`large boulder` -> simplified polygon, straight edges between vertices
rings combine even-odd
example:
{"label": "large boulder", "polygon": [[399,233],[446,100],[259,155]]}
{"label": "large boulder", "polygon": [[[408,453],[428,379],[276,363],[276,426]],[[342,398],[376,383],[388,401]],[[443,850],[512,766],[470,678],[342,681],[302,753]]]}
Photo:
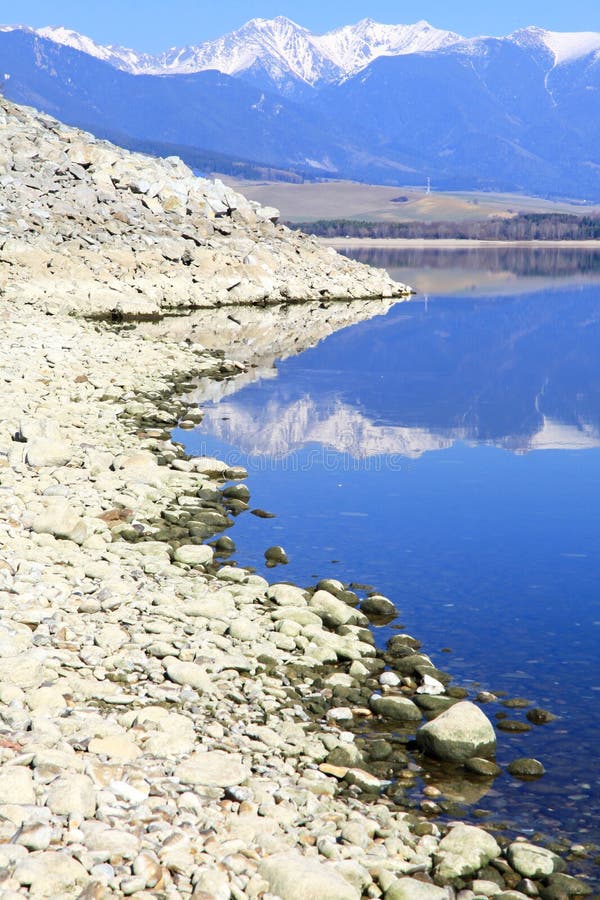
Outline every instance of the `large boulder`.
{"label": "large boulder", "polygon": [[428,754],[439,759],[462,762],[474,756],[488,758],[494,757],[496,749],[496,736],[491,722],[478,706],[468,701],[463,701],[454,705],[418,730],[416,736],[418,746]]}

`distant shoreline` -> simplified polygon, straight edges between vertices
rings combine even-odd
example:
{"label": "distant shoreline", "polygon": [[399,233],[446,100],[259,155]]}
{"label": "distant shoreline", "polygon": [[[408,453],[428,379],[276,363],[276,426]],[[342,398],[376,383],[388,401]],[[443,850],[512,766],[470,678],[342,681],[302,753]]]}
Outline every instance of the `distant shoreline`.
{"label": "distant shoreline", "polygon": [[334,248],[340,248],[344,247],[357,249],[362,248],[417,249],[464,249],[514,247],[527,248],[564,248],[600,250],[600,240],[526,240],[516,241],[465,239],[376,238],[327,238],[319,237],[318,241]]}

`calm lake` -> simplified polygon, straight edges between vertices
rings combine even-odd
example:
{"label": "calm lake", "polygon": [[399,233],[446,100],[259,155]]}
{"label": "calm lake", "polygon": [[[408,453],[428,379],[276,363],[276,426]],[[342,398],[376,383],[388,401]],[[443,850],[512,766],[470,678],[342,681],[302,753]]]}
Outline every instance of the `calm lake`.
{"label": "calm lake", "polygon": [[[248,468],[252,504],[277,515],[269,520],[242,513],[231,531],[239,565],[259,563],[267,546],[282,544],[291,564],[262,574],[308,586],[325,577],[371,585],[395,601],[404,628],[422,641],[424,651],[474,697],[480,689],[522,698],[559,716],[556,721],[517,735],[498,731],[498,761],[503,766],[520,755],[542,760],[548,773],[536,782],[523,782],[504,774],[465,805],[528,835],[534,831],[598,842],[600,678],[600,255],[589,252],[509,249],[491,251],[355,251],[353,256],[385,268],[417,288],[419,295],[381,315],[335,333],[311,349],[276,363],[276,369],[218,402],[206,403],[204,421],[194,432],[175,432],[191,453],[217,456]],[[483,708],[492,719],[503,714],[525,722],[525,711],[491,703]],[[374,630],[380,645],[395,631],[388,626]]]}

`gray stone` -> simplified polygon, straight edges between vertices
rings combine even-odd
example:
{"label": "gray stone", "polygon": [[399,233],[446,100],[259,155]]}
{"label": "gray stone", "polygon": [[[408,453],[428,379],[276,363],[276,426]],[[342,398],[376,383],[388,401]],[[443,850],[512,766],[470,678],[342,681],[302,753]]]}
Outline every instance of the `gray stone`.
{"label": "gray stone", "polygon": [[265,551],[264,555],[267,562],[274,565],[279,564],[288,564],[289,560],[286,552],[282,546],[272,546]]}
{"label": "gray stone", "polygon": [[375,617],[392,618],[398,615],[397,611],[393,603],[386,597],[379,595],[372,595],[361,602],[360,609],[368,616]]}
{"label": "gray stone", "polygon": [[211,680],[205,668],[195,663],[180,661],[173,657],[166,657],[163,661],[169,679],[179,685],[187,685],[202,693],[210,691],[211,687]]}
{"label": "gray stone", "polygon": [[592,887],[580,878],[576,878],[562,873],[557,873],[549,876],[546,885],[541,888],[541,897],[545,900],[563,900],[568,897],[581,897],[586,896],[592,893]]}
{"label": "gray stone", "polygon": [[369,703],[371,708],[375,713],[384,717],[400,721],[416,722],[420,722],[422,718],[422,713],[418,706],[409,699],[399,695],[387,695],[373,694],[370,699]]}
{"label": "gray stone", "polygon": [[508,767],[508,772],[512,775],[519,778],[538,778],[545,774],[545,769],[542,763],[538,760],[531,758],[519,758],[512,761]]}
{"label": "gray stone", "polygon": [[461,762],[476,756],[487,758],[495,756],[496,738],[492,724],[479,707],[468,701],[463,701],[452,706],[436,718],[421,727],[417,732],[416,738],[419,745],[425,752],[440,759],[452,760]]}
{"label": "gray stone", "polygon": [[323,590],[319,590],[309,600],[309,608],[321,618],[327,626],[334,628],[340,627],[353,621],[355,615],[354,610],[345,603],[327,592]]}

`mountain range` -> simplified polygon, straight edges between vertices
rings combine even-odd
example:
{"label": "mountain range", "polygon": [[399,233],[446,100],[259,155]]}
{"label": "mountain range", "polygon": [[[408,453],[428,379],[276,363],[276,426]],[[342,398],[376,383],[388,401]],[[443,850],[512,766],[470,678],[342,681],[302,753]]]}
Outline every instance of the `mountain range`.
{"label": "mountain range", "polygon": [[319,36],[282,17],[270,20],[258,18],[217,40],[151,55],[114,45],[104,46],[65,28],[32,29],[26,26],[0,26],[0,79],[3,93],[11,100],[26,103],[115,141],[161,153],[177,152],[193,165],[207,152],[229,156],[232,167],[247,159],[310,177],[344,177],[402,185],[424,184],[429,177],[436,189],[502,190],[600,200],[600,33],[557,33],[530,26],[505,37],[465,38],[422,21],[412,25],[383,25],[368,19]]}

